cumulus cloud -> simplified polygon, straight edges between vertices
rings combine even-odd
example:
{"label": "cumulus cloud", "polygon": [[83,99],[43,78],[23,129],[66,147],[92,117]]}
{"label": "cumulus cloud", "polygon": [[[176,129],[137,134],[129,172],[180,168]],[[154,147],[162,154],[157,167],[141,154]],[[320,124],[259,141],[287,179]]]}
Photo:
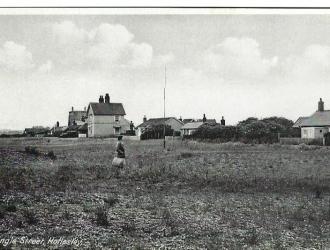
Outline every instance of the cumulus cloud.
{"label": "cumulus cloud", "polygon": [[32,53],[27,50],[25,46],[16,43],[12,41],[6,41],[0,49],[0,68],[1,68],[7,71],[23,71],[28,70],[33,68],[34,66],[32,55]]}
{"label": "cumulus cloud", "polygon": [[54,23],[52,26],[52,33],[57,42],[61,44],[62,45],[74,44],[89,40],[88,39],[88,34],[85,30],[81,29],[78,28],[73,22],[69,21],[65,21],[58,23]]}
{"label": "cumulus cloud", "polygon": [[48,60],[47,62],[39,66],[38,71],[42,73],[48,73],[52,70],[53,66],[53,65],[52,61]]}
{"label": "cumulus cloud", "polygon": [[96,64],[101,67],[117,66],[128,67],[146,67],[151,63],[153,52],[152,47],[146,43],[138,43],[134,41],[134,36],[125,26],[118,24],[103,23],[93,29],[88,31],[77,27],[72,21],[65,21],[63,22],[54,24],[52,30],[54,39],[60,55],[57,59],[60,63],[67,65],[76,64],[85,64],[87,65]]}
{"label": "cumulus cloud", "polygon": [[260,78],[268,74],[272,67],[276,66],[278,59],[275,57],[268,59],[263,57],[260,50],[258,42],[251,38],[241,38],[229,37],[222,42],[208,49],[204,55],[204,59],[209,70],[217,73],[225,79],[229,79],[238,80],[242,79],[244,80]]}

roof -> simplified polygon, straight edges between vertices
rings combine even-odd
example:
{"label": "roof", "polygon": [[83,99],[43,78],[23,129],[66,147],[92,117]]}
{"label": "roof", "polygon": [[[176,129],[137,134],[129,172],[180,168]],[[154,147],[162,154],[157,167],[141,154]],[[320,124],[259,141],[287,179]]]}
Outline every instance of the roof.
{"label": "roof", "polygon": [[302,122],[310,117],[299,117],[293,125],[293,127],[297,128],[300,127],[301,127]]}
{"label": "roof", "polygon": [[88,127],[87,123],[83,123],[85,124],[79,126],[78,129],[79,132],[87,132],[88,128]]}
{"label": "roof", "polygon": [[92,111],[94,115],[126,115],[124,108],[122,103],[90,103],[87,110],[87,114],[88,113],[91,106],[92,110]]}
{"label": "roof", "polygon": [[85,111],[69,111],[69,115],[75,119],[76,120],[81,120],[82,118],[82,117],[86,116],[87,112]]}
{"label": "roof", "polygon": [[187,123],[180,128],[183,129],[196,129],[200,127],[200,126],[204,124],[203,122],[190,122],[188,123]]}
{"label": "roof", "polygon": [[185,124],[189,122],[193,122],[195,120],[193,119],[183,119],[183,123]]}
{"label": "roof", "polygon": [[165,123],[165,121],[168,121],[170,119],[174,119],[180,123],[182,124],[183,123],[174,117],[166,117],[164,118],[151,118],[141,124],[137,126],[137,128],[142,127],[153,126],[157,125],[161,125]]}
{"label": "roof", "polygon": [[[216,119],[206,119],[206,123],[216,123]],[[197,119],[197,122],[201,122],[204,120],[202,119]]]}
{"label": "roof", "polygon": [[330,110],[327,110],[323,111],[317,111],[314,113],[309,117],[301,117],[298,119],[294,125],[295,127],[298,124],[299,127],[309,127],[326,126],[330,126]]}

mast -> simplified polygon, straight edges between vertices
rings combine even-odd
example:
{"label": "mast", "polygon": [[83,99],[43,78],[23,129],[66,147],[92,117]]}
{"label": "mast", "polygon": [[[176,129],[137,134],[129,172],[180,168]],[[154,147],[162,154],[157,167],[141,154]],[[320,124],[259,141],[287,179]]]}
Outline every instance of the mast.
{"label": "mast", "polygon": [[163,146],[165,150],[166,144],[165,134],[166,132],[166,127],[165,112],[165,108],[166,92],[166,80],[167,82],[166,75],[166,64],[165,67],[165,77],[164,81],[165,79],[164,84],[164,139]]}

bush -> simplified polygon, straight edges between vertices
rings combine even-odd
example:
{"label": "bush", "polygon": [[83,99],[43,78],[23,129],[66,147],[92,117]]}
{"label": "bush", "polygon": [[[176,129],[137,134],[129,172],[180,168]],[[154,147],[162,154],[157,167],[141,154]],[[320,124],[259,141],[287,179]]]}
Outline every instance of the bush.
{"label": "bush", "polygon": [[[145,130],[141,135],[141,140],[152,139],[159,139],[164,137],[164,125],[162,124],[158,124],[160,125],[151,125],[151,126],[146,128]],[[174,131],[169,125],[166,125],[165,128],[165,135],[168,136],[172,136]]]}
{"label": "bush", "polygon": [[245,143],[273,143],[278,142],[278,133],[284,133],[292,135],[292,136],[297,134],[297,130],[292,128],[293,122],[285,118],[279,117],[272,117],[259,120],[253,117],[247,119],[239,122],[237,126],[223,126],[219,124],[209,124],[205,123],[196,130],[194,134],[189,136],[185,136],[185,138],[190,138],[204,140],[215,140],[219,142],[239,141]]}
{"label": "bush", "polygon": [[57,159],[56,158],[56,156],[53,151],[49,151],[47,154],[47,156],[53,160]]}
{"label": "bush", "polygon": [[98,207],[96,210],[95,215],[96,213],[96,222],[98,226],[108,226],[109,224],[108,220],[107,211],[104,207]]}
{"label": "bush", "polygon": [[32,210],[28,209],[27,209],[23,211],[23,215],[27,223],[31,225],[32,224],[36,224],[38,221],[36,217],[34,212]]}
{"label": "bush", "polygon": [[25,148],[25,152],[29,154],[32,154],[37,156],[40,155],[40,151],[35,147],[30,146],[26,146]]}

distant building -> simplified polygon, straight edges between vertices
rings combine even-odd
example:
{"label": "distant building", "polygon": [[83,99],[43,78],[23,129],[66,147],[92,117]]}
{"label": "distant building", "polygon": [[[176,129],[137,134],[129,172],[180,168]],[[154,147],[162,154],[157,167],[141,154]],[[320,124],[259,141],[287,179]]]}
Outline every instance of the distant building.
{"label": "distant building", "polygon": [[32,137],[37,136],[35,137],[39,137],[48,136],[46,135],[50,134],[50,129],[49,127],[35,126],[31,128],[25,128],[24,132],[23,133],[24,136]]}
{"label": "distant building", "polygon": [[67,128],[67,126],[60,126],[59,122],[57,121],[55,125],[50,129],[50,135],[57,137],[61,135]]}
{"label": "distant building", "polygon": [[68,126],[77,125],[82,125],[84,124],[87,117],[86,106],[83,111],[76,110],[75,111],[73,106],[70,112],[69,110],[68,125]]}
{"label": "distant building", "polygon": [[322,98],[319,99],[317,112],[316,110],[311,116],[307,117],[299,117],[292,127],[296,128],[300,128],[301,130],[301,138],[306,139],[310,139],[323,138],[325,133],[329,132],[330,124],[330,110],[324,110],[324,103],[322,99]]}
{"label": "distant building", "polygon": [[195,120],[190,118],[191,119],[183,119],[183,123],[186,124],[192,122],[196,121]]}
{"label": "distant building", "polygon": [[136,127],[136,134],[137,136],[141,136],[143,132],[147,129],[153,127],[151,126],[165,125],[163,124],[170,126],[174,131],[175,132],[180,133],[181,131],[181,127],[183,126],[183,122],[179,120],[174,117],[156,118],[152,118],[147,120],[146,116],[144,116],[143,121],[143,123],[142,123]]}
{"label": "distant building", "polygon": [[186,135],[191,135],[200,127],[205,123],[201,121],[199,122],[189,122],[183,125],[185,126],[182,126],[181,130],[181,132],[182,130],[181,135],[185,136]]}
{"label": "distant building", "polygon": [[[181,135],[185,136],[186,135],[191,135],[200,127],[204,124],[208,124],[213,125],[217,124],[216,119],[207,119],[205,114],[203,114],[203,118],[202,119],[185,119],[183,120],[185,123],[183,127],[181,129]],[[225,126],[225,120],[223,116],[222,117],[220,125]],[[186,120],[186,122],[184,121]]]}
{"label": "distant building", "polygon": [[98,102],[93,102],[89,103],[87,110],[88,137],[104,137],[118,135],[125,133],[130,129],[130,121],[126,120],[125,117],[126,114],[122,103],[111,103],[109,94],[106,94],[104,99],[101,95]]}

